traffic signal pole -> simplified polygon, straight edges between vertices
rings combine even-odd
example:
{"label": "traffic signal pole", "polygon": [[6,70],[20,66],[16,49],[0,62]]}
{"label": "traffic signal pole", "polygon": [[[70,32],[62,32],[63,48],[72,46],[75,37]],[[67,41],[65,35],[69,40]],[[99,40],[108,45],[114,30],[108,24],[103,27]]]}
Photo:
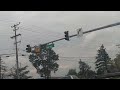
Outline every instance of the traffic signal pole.
{"label": "traffic signal pole", "polygon": [[[108,28],[120,25],[120,22],[116,23],[108,25],[101,27],[97,28],[87,31],[83,32],[83,34],[86,34],[92,32],[97,31]],[[59,39],[45,43],[43,44],[47,44],[59,41],[64,40],[66,38],[61,38]],[[76,34],[69,36],[69,38],[71,38],[77,36],[77,34]]]}

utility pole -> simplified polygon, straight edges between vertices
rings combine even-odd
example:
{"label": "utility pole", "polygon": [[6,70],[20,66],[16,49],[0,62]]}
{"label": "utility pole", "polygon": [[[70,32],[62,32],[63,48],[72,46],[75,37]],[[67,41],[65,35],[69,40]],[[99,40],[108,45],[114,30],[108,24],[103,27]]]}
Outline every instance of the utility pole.
{"label": "utility pole", "polygon": [[16,47],[16,61],[17,73],[17,79],[19,79],[19,65],[18,62],[19,64],[18,59],[18,52],[17,43],[19,43],[21,41],[17,42],[17,36],[21,36],[21,34],[17,34],[16,36],[16,30],[20,29],[18,28],[20,27],[16,27],[21,23],[19,22],[18,24],[14,24],[14,25],[10,27],[14,29],[12,30],[15,31],[15,36],[10,37],[13,38],[11,39],[15,38],[15,43],[14,43]]}

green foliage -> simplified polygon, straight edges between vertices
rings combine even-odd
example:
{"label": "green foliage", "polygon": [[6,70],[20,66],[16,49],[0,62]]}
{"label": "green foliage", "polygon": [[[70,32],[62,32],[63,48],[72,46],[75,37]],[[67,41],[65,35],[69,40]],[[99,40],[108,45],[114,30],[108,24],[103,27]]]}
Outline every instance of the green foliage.
{"label": "green foliage", "polygon": [[93,79],[96,73],[93,71],[92,71],[90,66],[84,62],[80,60],[79,62],[79,66],[80,72],[79,70],[78,77],[81,79]]}
{"label": "green foliage", "polygon": [[69,70],[67,75],[76,75],[77,77],[77,74],[76,69],[71,69]]}
{"label": "green foliage", "polygon": [[104,46],[102,45],[98,51],[98,53],[96,57],[96,63],[95,61],[97,72],[97,74],[104,74],[108,72],[108,63],[110,60],[109,56],[105,50]]}
{"label": "green foliage", "polygon": [[[37,73],[46,78],[50,78],[51,72],[52,71],[54,71],[54,73],[57,71],[59,66],[56,62],[58,59],[59,61],[59,57],[51,48],[47,48],[47,45],[41,45],[40,48],[41,48],[41,52],[39,56],[37,56],[37,55],[33,53],[29,56],[29,60],[32,64],[37,70]],[[41,69],[39,68],[41,65],[42,68]]]}
{"label": "green foliage", "polygon": [[109,68],[109,72],[113,72],[112,73],[116,72],[120,72],[120,54],[117,54],[115,58],[112,60],[111,60]]}
{"label": "green foliage", "polygon": [[115,65],[119,72],[120,70],[120,54],[117,54],[115,60],[114,58]]}
{"label": "green foliage", "polygon": [[[33,76],[28,76],[28,75],[30,71],[28,70],[26,70],[28,66],[24,66],[24,67],[19,68],[19,79],[31,79],[32,77]],[[10,70],[10,74],[8,76],[12,78],[13,79],[17,79],[17,69],[14,67],[13,66]]]}
{"label": "green foliage", "polygon": [[6,67],[4,62],[1,60],[1,68],[0,66],[1,72],[1,79],[6,79],[7,77],[6,73],[7,71],[7,67]]}

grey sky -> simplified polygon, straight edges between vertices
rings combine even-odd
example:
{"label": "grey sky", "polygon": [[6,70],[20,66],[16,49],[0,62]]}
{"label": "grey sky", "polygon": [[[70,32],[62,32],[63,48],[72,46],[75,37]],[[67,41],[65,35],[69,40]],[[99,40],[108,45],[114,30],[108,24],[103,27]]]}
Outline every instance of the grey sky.
{"label": "grey sky", "polygon": [[[20,45],[19,46],[20,50],[19,53],[26,53],[21,50],[25,50],[27,44],[36,45],[43,43],[63,37],[64,37],[64,31],[68,30],[70,33],[70,35],[78,33],[76,31],[77,29],[82,27],[84,32],[85,31],[96,28],[102,26],[118,22],[120,22],[120,12],[118,11],[24,11],[1,11],[0,14],[0,47],[0,54],[8,53],[12,53],[15,52],[14,49],[15,48],[13,44],[14,42],[15,41],[9,38],[14,35],[14,33],[11,27],[13,25],[17,23],[17,22],[21,22],[20,26],[19,24],[20,29],[16,32],[22,34],[22,36],[17,39],[22,41]],[[95,62],[93,57],[96,55],[97,51],[96,51],[100,46],[102,43],[106,47],[107,51],[110,55],[111,58],[114,58],[115,54],[119,51],[115,45],[120,43],[119,39],[120,37],[120,25],[116,27],[109,28],[101,31],[93,32],[85,35],[81,38],[73,37],[69,42],[65,41],[66,40],[55,43],[55,47],[54,50],[62,57],[92,57],[88,58],[86,62],[88,61],[90,65],[94,66],[91,62]],[[61,58],[62,60],[59,61],[60,66],[59,70],[55,75],[59,76],[64,75],[66,74],[69,68],[77,68],[78,66],[78,62],[79,58],[74,58],[75,59],[73,62],[71,61],[73,58],[68,60]],[[19,61],[25,65],[27,65],[26,64],[30,66],[31,74],[33,73],[35,78],[38,76],[35,70],[30,63],[27,57],[19,57]],[[15,63],[15,56],[11,56],[13,57],[7,58],[3,57],[6,63],[9,67],[13,66]],[[7,49],[9,50],[4,50]]]}

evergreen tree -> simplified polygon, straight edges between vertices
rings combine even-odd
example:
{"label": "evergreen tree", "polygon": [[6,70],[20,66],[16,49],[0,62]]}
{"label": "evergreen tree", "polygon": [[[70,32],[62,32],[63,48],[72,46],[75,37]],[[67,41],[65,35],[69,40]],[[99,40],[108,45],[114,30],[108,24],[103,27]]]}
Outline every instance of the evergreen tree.
{"label": "evergreen tree", "polygon": [[54,71],[54,73],[57,71],[59,66],[56,62],[58,59],[59,61],[59,56],[56,54],[52,48],[47,48],[47,45],[41,45],[40,48],[41,52],[40,50],[40,54],[37,54],[33,53],[29,56],[29,60],[32,64],[37,70],[37,73],[40,74],[41,77],[46,77],[44,78],[49,79],[51,76],[51,71]]}
{"label": "evergreen tree", "polygon": [[[28,75],[30,71],[28,70],[26,70],[28,66],[23,66],[25,67],[19,67],[18,71],[19,69],[19,79],[31,79],[32,77],[33,76],[28,76]],[[14,67],[13,66],[10,70],[10,74],[8,76],[13,79],[17,79],[17,69]]]}
{"label": "evergreen tree", "polygon": [[102,45],[98,51],[98,53],[96,57],[96,63],[95,61],[97,72],[97,74],[103,74],[108,73],[108,64],[110,63],[107,63],[111,60],[105,49],[103,45]]}

